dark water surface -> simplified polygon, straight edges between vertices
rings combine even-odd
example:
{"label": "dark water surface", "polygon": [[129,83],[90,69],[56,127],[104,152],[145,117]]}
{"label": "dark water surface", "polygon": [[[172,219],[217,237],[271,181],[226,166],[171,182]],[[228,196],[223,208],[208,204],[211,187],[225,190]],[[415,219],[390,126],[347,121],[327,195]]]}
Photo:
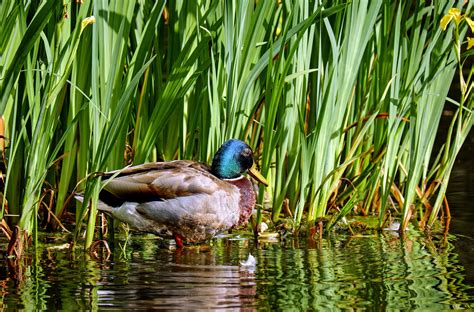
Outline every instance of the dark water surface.
{"label": "dark water surface", "polygon": [[[449,202],[452,218],[450,232],[456,234],[458,239],[454,241],[455,250],[459,255],[460,263],[465,267],[465,282],[474,286],[474,129],[472,129],[462,148],[454,166],[450,179],[446,196]],[[470,290],[470,294],[474,298],[474,291]]]}
{"label": "dark water surface", "polygon": [[[214,246],[187,249],[178,252],[164,248],[151,236],[134,236],[123,253],[118,245],[107,260],[105,253],[101,253],[95,258],[80,253],[72,254],[66,249],[46,248],[34,258],[27,257],[17,266],[16,271],[3,268],[0,273],[2,287],[0,309],[54,310],[101,309],[120,309],[147,310],[154,308],[195,310],[200,309],[272,309],[337,309],[377,307],[390,309],[429,310],[453,309],[474,307],[473,297],[469,295],[472,289],[464,280],[464,271],[453,243],[457,238],[451,235],[446,241],[441,237],[426,238],[409,236],[403,241],[393,234],[387,233],[382,235],[334,239],[330,238],[311,243],[292,240],[280,242],[264,242],[256,247],[250,239],[238,239],[222,238],[214,241]],[[250,253],[257,259],[254,267],[240,264],[247,259]]]}

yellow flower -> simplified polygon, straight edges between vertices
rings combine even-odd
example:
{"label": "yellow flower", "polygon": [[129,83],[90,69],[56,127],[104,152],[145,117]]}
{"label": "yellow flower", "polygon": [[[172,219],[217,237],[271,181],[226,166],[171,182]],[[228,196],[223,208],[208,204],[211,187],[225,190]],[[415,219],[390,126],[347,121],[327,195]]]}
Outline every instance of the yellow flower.
{"label": "yellow flower", "polygon": [[461,19],[461,13],[460,9],[455,8],[451,8],[448,12],[448,14],[451,14],[455,20],[455,21],[458,25]]}
{"label": "yellow flower", "polygon": [[474,34],[474,21],[473,21],[468,17],[466,15],[465,19],[469,26],[470,26],[471,30],[471,32],[473,32]]}
{"label": "yellow flower", "polygon": [[461,20],[461,12],[459,9],[455,8],[450,8],[452,9],[449,9],[447,14],[441,19],[440,25],[443,30],[446,30],[447,26],[450,22],[453,18],[454,19],[457,25],[458,25]]}
{"label": "yellow flower", "polygon": [[474,38],[468,37],[467,38],[468,44],[467,48],[468,50],[472,48],[473,46],[474,48]]}
{"label": "yellow flower", "polygon": [[81,31],[89,25],[93,24],[97,21],[96,20],[94,16],[89,16],[91,17],[88,17],[82,20],[81,25]]}

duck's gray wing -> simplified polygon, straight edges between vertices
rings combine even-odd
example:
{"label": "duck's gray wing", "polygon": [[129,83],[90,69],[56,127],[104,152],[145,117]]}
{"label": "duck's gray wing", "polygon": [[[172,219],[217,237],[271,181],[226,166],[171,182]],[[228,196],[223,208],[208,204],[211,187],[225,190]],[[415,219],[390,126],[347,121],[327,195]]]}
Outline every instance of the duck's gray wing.
{"label": "duck's gray wing", "polygon": [[156,163],[151,163],[127,168],[123,170],[110,172],[103,175],[111,179],[105,181],[104,189],[114,197],[119,200],[125,202],[142,202],[162,200],[198,194],[211,194],[220,189],[225,189],[230,188],[228,184],[211,174],[208,167],[199,163],[191,161],[172,161],[174,162]]}

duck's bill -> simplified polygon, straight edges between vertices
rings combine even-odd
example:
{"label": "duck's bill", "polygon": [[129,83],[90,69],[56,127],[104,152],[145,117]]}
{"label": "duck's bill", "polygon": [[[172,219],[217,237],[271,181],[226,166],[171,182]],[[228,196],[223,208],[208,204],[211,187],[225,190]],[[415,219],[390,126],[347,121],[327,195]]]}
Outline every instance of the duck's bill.
{"label": "duck's bill", "polygon": [[268,186],[268,182],[257,169],[256,166],[255,162],[250,169],[248,171],[249,175],[251,176],[259,182],[265,185],[266,186]]}

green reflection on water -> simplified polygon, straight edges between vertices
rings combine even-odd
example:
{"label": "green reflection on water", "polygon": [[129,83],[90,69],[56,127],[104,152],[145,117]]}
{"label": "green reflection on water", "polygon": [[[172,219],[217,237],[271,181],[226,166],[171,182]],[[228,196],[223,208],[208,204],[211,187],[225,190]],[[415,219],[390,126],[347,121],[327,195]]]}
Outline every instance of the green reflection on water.
{"label": "green reflection on water", "polygon": [[342,308],[375,306],[390,309],[418,309],[422,310],[431,309],[462,308],[473,304],[467,292],[468,287],[462,283],[462,268],[458,264],[457,255],[453,253],[451,242],[440,249],[436,247],[436,243],[422,238],[401,240],[396,237],[387,236],[354,238],[343,241],[323,241],[314,248],[309,250],[294,248],[283,250],[278,247],[271,250],[258,250],[259,274],[257,278],[265,281],[265,286],[260,290],[272,307],[287,307],[298,306],[306,308],[313,307]]}
{"label": "green reflection on water", "polygon": [[[438,238],[410,237],[403,239],[388,234],[362,237],[333,238],[316,241],[286,240],[282,242],[262,242],[256,247],[250,239],[222,238],[214,241],[212,246],[190,248],[179,252],[167,249],[152,236],[133,236],[124,253],[116,242],[111,255],[107,255],[103,249],[93,256],[78,252],[72,253],[67,249],[52,249],[45,247],[15,264],[9,263],[16,268],[7,268],[8,261],[4,259],[0,277],[2,287],[0,309],[44,310],[49,309],[80,309],[95,310],[102,308],[142,309],[151,307],[196,309],[201,308],[297,309],[302,310],[314,309],[381,308],[392,310],[432,310],[466,308],[473,307],[472,287],[463,283],[463,269],[453,248],[454,236],[450,236],[447,241]],[[255,256],[257,263],[255,267],[243,267],[239,264],[248,257],[249,253]]]}

